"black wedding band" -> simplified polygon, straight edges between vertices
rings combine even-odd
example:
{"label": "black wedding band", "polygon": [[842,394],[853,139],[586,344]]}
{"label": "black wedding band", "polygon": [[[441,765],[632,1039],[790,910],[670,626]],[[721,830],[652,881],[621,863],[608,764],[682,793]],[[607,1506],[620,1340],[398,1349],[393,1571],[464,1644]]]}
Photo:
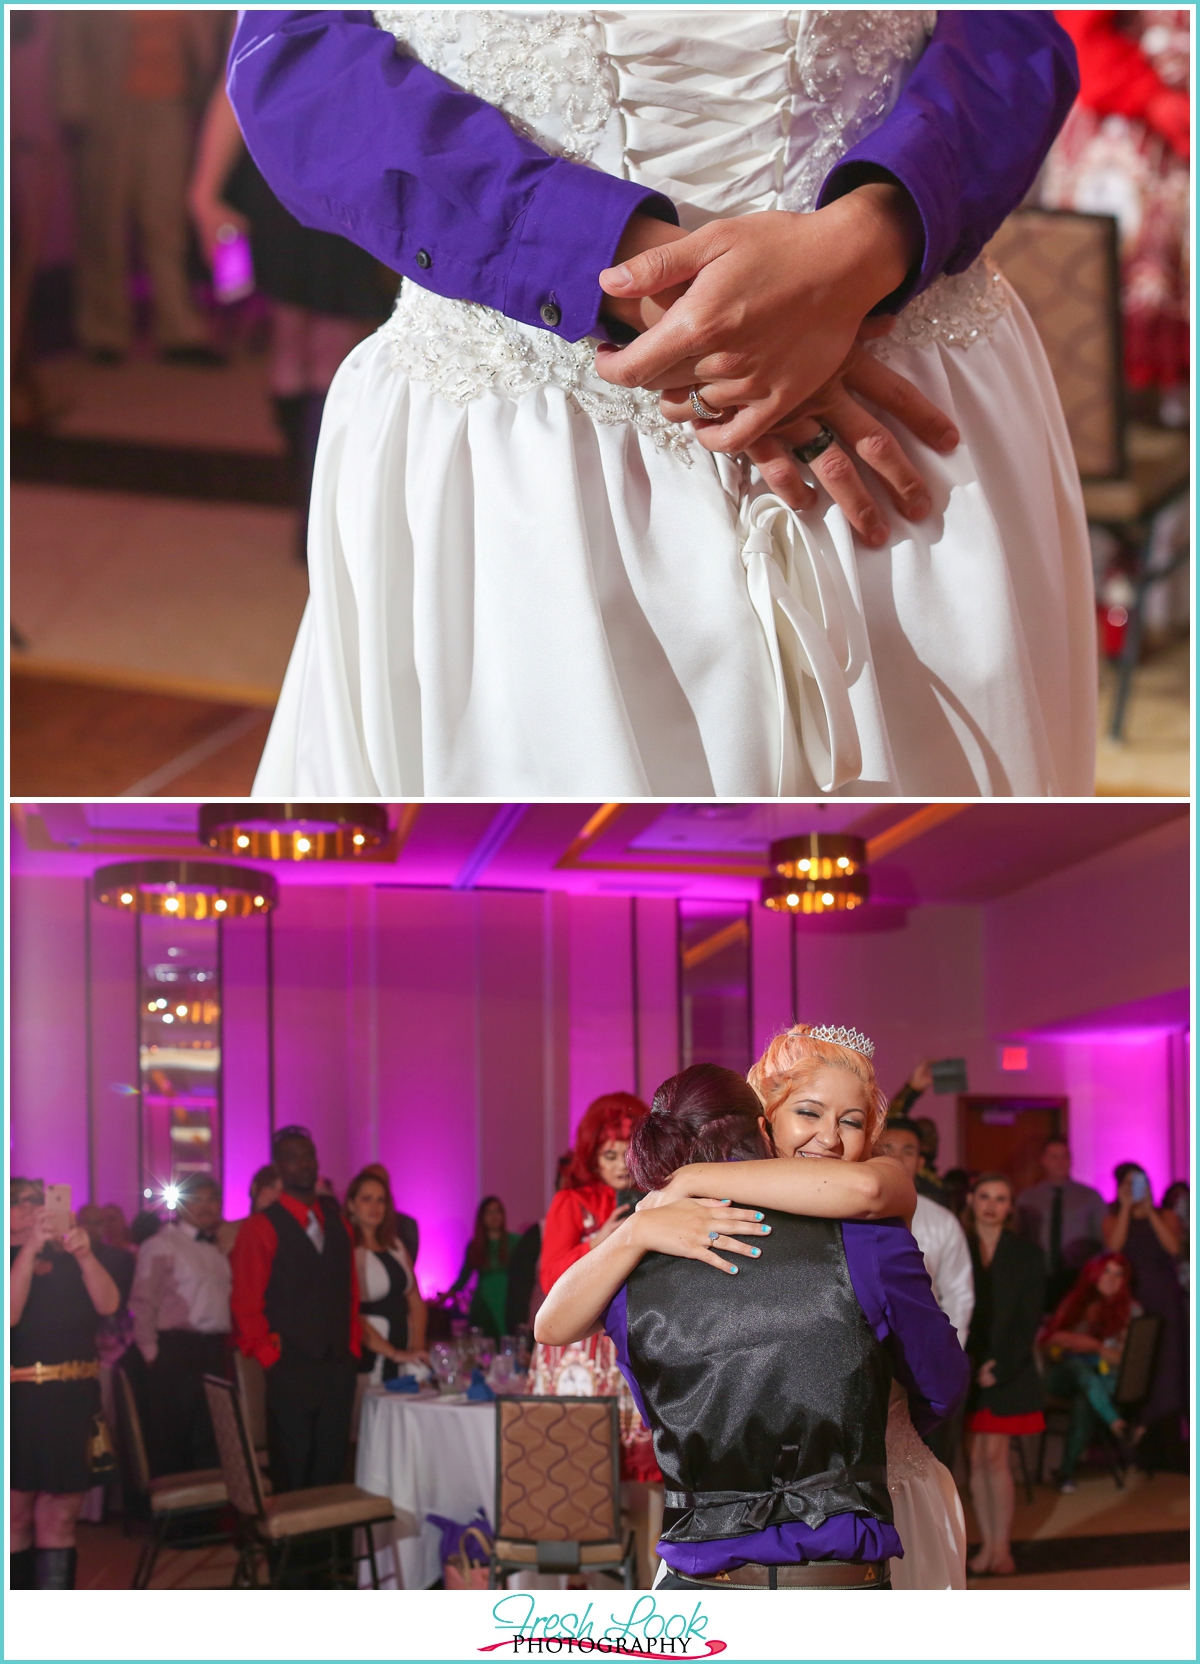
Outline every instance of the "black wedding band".
{"label": "black wedding band", "polygon": [[828,426],[822,423],[815,438],[802,446],[794,447],[794,455],[803,463],[810,464],[818,458],[832,445],[836,442],[836,435]]}

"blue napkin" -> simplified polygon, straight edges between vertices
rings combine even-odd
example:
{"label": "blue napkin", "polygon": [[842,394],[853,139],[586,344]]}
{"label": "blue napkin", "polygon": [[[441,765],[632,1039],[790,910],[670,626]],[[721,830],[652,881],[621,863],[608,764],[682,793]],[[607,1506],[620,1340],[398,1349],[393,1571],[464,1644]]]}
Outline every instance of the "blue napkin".
{"label": "blue napkin", "polygon": [[494,1400],[495,1394],[488,1385],[480,1368],[474,1368],[471,1380],[466,1392],[466,1398],[470,1401],[485,1402]]}
{"label": "blue napkin", "polygon": [[420,1385],[416,1377],[411,1375],[399,1375],[384,1382],[385,1390],[396,1393],[419,1394]]}

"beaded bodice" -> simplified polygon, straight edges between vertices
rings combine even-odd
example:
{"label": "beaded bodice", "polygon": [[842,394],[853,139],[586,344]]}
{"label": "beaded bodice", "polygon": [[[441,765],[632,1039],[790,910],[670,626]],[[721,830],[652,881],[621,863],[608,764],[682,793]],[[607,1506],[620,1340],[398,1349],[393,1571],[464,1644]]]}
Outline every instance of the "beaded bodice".
{"label": "beaded bodice", "polygon": [[[682,225],[692,230],[714,218],[770,209],[812,210],[823,180],[837,160],[885,118],[927,41],[936,12],[900,10],[702,8],[568,11],[414,6],[375,10],[376,23],[396,36],[397,48],[504,111],[512,126],[548,151],[661,191],[677,205]],[[686,433],[661,419],[655,395],[610,387],[595,376],[589,342],[571,343],[473,304],[443,300],[406,281],[389,330],[398,366],[460,405],[488,391],[515,396],[535,386],[562,385],[579,408],[599,421],[630,422],[686,457]],[[885,356],[899,347],[940,343],[965,349],[984,335],[1007,305],[1007,292],[982,260],[958,276],[940,279],[902,311],[892,335],[872,348]]]}

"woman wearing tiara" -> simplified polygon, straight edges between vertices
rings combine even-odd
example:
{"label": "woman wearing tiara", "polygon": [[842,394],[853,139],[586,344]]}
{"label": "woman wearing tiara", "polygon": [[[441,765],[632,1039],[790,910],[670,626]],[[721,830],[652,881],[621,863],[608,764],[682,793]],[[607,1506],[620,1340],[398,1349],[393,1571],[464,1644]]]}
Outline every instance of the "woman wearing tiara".
{"label": "woman wearing tiara", "polygon": [[929,12],[640,6],[626,11],[398,7],[373,13],[244,11],[231,55],[229,92],[251,152],[280,199],[304,223],[350,236],[404,275],[392,320],[348,357],[329,393],[314,484],[309,552],[311,595],[254,790],[261,795],[1033,795],[1092,792],[1095,677],[1090,557],[1073,457],[1044,354],[1022,306],[980,255],[984,242],[1028,188],[1076,89],[1070,42],[1046,12]]}
{"label": "woman wearing tiara", "polygon": [[[668,1492],[668,1528],[659,1546],[669,1585],[697,1582],[758,1586],[964,1588],[965,1523],[953,1479],[919,1439],[908,1411],[926,1429],[952,1412],[968,1387],[969,1369],[952,1327],[936,1305],[916,1244],[896,1214],[910,1215],[916,1197],[900,1164],[869,1154],[887,1112],[862,1035],[800,1026],[774,1038],[746,1081],[714,1065],[696,1065],[664,1084],[630,1144],[630,1170],[654,1192],[610,1238],[561,1277],[537,1315],[538,1337],[567,1342],[604,1327],[651,1425]],[[736,1286],[672,1264],[688,1259],[739,1275]]]}

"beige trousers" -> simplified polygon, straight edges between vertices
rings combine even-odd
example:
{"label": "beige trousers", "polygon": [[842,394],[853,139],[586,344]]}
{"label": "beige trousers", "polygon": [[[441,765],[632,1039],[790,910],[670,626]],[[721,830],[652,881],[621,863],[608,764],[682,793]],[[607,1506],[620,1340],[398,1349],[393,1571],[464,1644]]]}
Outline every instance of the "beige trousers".
{"label": "beige trousers", "polygon": [[205,341],[204,323],[190,301],[186,274],[187,232],[185,194],[192,153],[191,121],[184,101],[122,99],[104,121],[85,130],[80,155],[78,299],[76,325],[81,344],[91,350],[126,352],[133,337],[133,310],[129,287],[130,222],[136,224],[152,287],[154,338],[160,348],[197,345]]}

